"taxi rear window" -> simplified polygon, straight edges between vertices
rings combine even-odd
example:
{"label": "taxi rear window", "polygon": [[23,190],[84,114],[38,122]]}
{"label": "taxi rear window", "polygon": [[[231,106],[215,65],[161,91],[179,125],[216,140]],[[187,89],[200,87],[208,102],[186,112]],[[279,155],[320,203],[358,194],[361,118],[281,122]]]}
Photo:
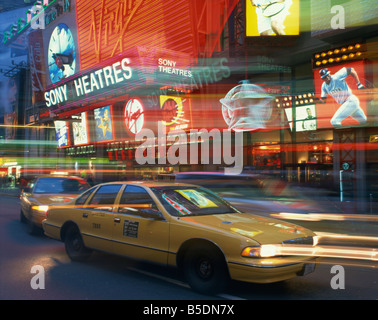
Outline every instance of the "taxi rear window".
{"label": "taxi rear window", "polygon": [[89,188],[89,185],[83,180],[63,178],[42,178],[37,181],[34,189],[34,193],[38,193],[59,194],[59,193],[64,194],[78,194],[83,192]]}

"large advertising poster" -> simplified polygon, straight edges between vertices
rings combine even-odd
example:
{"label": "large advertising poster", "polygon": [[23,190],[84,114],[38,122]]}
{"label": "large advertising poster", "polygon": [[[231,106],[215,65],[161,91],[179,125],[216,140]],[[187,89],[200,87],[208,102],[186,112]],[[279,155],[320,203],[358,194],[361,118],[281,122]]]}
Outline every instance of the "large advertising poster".
{"label": "large advertising poster", "polygon": [[317,104],[317,124],[318,128],[325,128],[336,127],[365,125],[368,120],[367,116],[366,97],[364,92],[364,88],[367,83],[365,78],[364,61],[361,60],[339,65],[331,66],[314,70],[314,76],[315,94],[317,98],[321,98],[321,103]]}
{"label": "large advertising poster", "polygon": [[88,113],[85,112],[81,113],[81,117],[80,122],[76,122],[76,121],[72,123],[73,133],[74,145],[81,145],[88,144],[89,142],[89,133],[87,122],[88,124],[87,118],[87,114]]}
{"label": "large advertising poster", "polygon": [[[285,108],[285,114],[287,118],[291,131],[293,131],[295,122],[295,132],[309,131],[313,131],[317,129],[317,120],[316,105],[312,104],[298,107],[292,108]],[[295,117],[293,117],[294,112],[295,110]]]}
{"label": "large advertising poster", "polygon": [[206,97],[192,95],[192,117],[192,128],[197,129],[206,128],[210,130],[213,128],[221,130],[242,131],[273,130],[280,127],[280,112],[275,101],[283,94],[287,95],[285,87],[274,84],[253,84],[248,81],[241,81],[238,83],[213,86],[208,86]]}
{"label": "large advertising poster", "polygon": [[160,106],[162,113],[162,123],[166,128],[167,131],[180,129],[187,130],[191,128],[192,123],[191,114],[190,99],[185,97],[176,96],[170,95],[160,95]]}
{"label": "large advertising poster", "polygon": [[58,148],[65,147],[69,146],[70,144],[69,128],[68,123],[67,121],[54,121],[56,135],[56,139],[58,147]]}
{"label": "large advertising poster", "polygon": [[45,9],[44,26],[43,34],[44,42],[44,60],[46,65],[47,77],[46,75],[47,86],[58,83],[62,80],[72,76],[80,70],[79,57],[79,52],[77,36],[77,30],[75,8],[75,0],[64,0],[56,5],[50,6]]}
{"label": "large advertising poster", "polygon": [[299,35],[299,0],[279,0],[275,1],[265,0],[246,0],[246,37],[263,36],[274,36]]}
{"label": "large advertising poster", "polygon": [[98,108],[94,110],[95,129],[95,133],[96,141],[103,141],[112,140],[113,138],[113,118],[112,107],[110,106],[103,106],[105,107]]}

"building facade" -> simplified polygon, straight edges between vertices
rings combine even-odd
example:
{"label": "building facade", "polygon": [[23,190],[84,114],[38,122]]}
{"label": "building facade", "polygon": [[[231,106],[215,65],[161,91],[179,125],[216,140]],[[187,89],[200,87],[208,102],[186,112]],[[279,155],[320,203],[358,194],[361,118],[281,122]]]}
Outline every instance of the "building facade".
{"label": "building facade", "polygon": [[[46,142],[33,148],[27,147],[29,160],[23,163],[22,170],[29,172],[63,170],[76,174],[92,174],[97,181],[119,179],[154,178],[161,174],[188,171],[219,171],[236,165],[236,156],[228,155],[225,147],[228,140],[233,153],[241,152],[242,172],[257,172],[293,183],[325,188],[341,194],[344,200],[378,199],[376,180],[378,170],[377,81],[377,10],[373,1],[314,0],[310,1],[289,0],[275,6],[254,6],[250,0],[175,0],[95,0],[51,0],[38,3],[25,25],[3,42],[9,46],[21,36],[28,38],[30,99],[24,105],[22,124],[30,127],[25,134],[25,140]],[[338,75],[349,89],[325,88],[325,76],[319,72],[326,68],[330,76]],[[349,113],[339,108],[353,95]],[[356,202],[356,209],[366,211],[366,202]]]}

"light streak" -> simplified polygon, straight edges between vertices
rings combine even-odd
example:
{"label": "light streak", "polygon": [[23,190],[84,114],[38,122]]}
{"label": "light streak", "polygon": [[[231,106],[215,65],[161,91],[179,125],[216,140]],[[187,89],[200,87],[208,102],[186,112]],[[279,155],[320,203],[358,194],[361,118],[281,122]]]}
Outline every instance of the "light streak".
{"label": "light streak", "polygon": [[378,261],[378,249],[374,248],[353,247],[339,246],[320,246],[312,247],[314,246],[296,245],[289,246],[285,245],[277,245],[277,253],[283,256],[308,256],[320,258],[331,258],[354,259],[363,260]]}
{"label": "light streak", "polygon": [[4,127],[19,128],[31,128],[48,129],[54,129],[55,131],[55,127],[44,126],[28,125],[10,125],[0,124],[0,127]]}
{"label": "light streak", "polygon": [[378,245],[378,237],[368,236],[351,235],[345,234],[338,234],[330,233],[316,232],[317,236],[319,237],[319,241],[327,238],[331,239],[344,240],[358,241],[377,242]]}
{"label": "light streak", "polygon": [[338,221],[362,221],[360,220],[367,221],[378,221],[378,216],[367,215],[363,215],[357,214],[359,215],[349,214],[339,214],[313,213],[304,214],[298,213],[290,213],[283,212],[275,214],[271,214],[272,217],[282,219],[296,220],[307,221],[323,221],[327,220]]}

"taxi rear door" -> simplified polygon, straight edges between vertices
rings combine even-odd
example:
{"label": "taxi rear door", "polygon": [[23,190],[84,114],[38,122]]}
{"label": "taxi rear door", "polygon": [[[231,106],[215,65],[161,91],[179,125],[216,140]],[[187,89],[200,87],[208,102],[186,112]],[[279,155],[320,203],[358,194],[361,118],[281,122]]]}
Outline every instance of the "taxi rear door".
{"label": "taxi rear door", "polygon": [[112,236],[114,225],[114,204],[120,190],[121,190],[122,184],[107,184],[99,187],[89,201],[81,211],[82,219],[82,235],[86,246],[96,249],[111,252],[114,250],[113,245]]}

